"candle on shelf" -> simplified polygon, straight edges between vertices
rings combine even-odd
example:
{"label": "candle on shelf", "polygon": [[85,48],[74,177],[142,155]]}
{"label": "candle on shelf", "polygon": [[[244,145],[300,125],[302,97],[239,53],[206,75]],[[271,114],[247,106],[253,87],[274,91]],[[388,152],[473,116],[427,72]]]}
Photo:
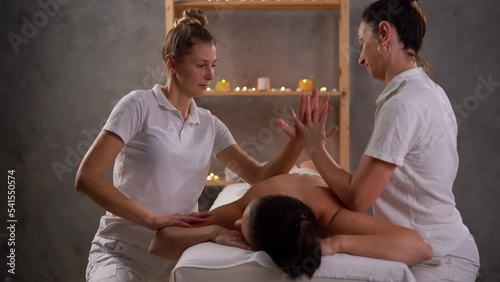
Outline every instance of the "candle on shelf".
{"label": "candle on shelf", "polygon": [[240,87],[236,87],[235,90],[237,92],[241,91],[240,90]]}
{"label": "candle on shelf", "polygon": [[299,87],[297,87],[303,90],[301,91],[306,91],[308,92],[313,90],[313,81],[310,79],[302,79],[300,80],[299,81]]}
{"label": "candle on shelf", "polygon": [[283,85],[280,89],[281,92],[284,92],[286,89]]}
{"label": "candle on shelf", "polygon": [[230,91],[230,82],[225,80],[226,79],[222,79],[222,80],[217,82],[215,88],[216,91],[221,91],[219,92],[226,91]]}
{"label": "candle on shelf", "polygon": [[219,178],[219,176],[213,173],[210,173],[207,177],[206,179],[209,181],[214,180],[218,180]]}
{"label": "candle on shelf", "polygon": [[258,84],[257,89],[260,91],[270,91],[270,78],[268,77],[259,77],[257,83]]}
{"label": "candle on shelf", "polygon": [[247,87],[245,86],[243,86],[242,91],[247,91]]}
{"label": "candle on shelf", "polygon": [[321,87],[320,90],[320,92],[326,92],[327,91],[327,87]]}

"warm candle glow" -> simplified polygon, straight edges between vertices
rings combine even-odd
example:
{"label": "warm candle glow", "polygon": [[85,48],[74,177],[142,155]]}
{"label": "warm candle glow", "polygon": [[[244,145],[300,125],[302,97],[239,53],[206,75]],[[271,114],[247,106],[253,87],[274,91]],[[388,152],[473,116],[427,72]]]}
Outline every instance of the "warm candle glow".
{"label": "warm candle glow", "polygon": [[299,79],[299,84],[298,88],[302,90],[303,91],[312,91],[313,89],[313,81],[310,79],[301,79],[300,81]]}
{"label": "warm candle glow", "polygon": [[230,82],[225,80],[226,79],[222,79],[222,80],[217,82],[215,88],[216,91],[230,91]]}

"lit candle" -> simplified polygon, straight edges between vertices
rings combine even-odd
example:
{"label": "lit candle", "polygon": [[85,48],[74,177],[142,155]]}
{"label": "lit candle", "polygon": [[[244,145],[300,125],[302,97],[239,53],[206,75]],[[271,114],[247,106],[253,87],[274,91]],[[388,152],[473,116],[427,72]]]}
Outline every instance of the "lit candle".
{"label": "lit candle", "polygon": [[286,89],[283,85],[280,89],[280,91],[284,92]]}
{"label": "lit candle", "polygon": [[218,81],[215,87],[215,90],[218,91],[230,91],[230,82],[225,80],[225,79],[220,80],[222,81]]}
{"label": "lit candle", "polygon": [[235,90],[237,92],[241,91],[240,90],[240,87],[236,87]]}
{"label": "lit candle", "polygon": [[310,79],[302,79],[300,80],[299,81],[299,87],[297,87],[303,90],[301,91],[306,91],[308,92],[313,90],[313,81]]}
{"label": "lit candle", "polygon": [[321,87],[320,90],[322,92],[326,92],[327,91],[327,87]]}

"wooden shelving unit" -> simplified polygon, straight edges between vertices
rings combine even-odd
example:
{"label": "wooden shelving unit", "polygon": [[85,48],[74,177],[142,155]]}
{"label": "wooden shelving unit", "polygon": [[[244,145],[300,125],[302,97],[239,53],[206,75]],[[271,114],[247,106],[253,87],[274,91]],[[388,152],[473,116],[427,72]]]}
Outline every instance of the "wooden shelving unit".
{"label": "wooden shelving unit", "polygon": [[[222,92],[218,91],[212,91],[210,92],[206,92],[203,97],[214,97],[245,96],[266,97],[270,96],[277,97],[296,96],[300,96],[304,94],[310,94],[310,92],[288,91],[290,92],[283,91],[269,92],[253,91],[255,92],[247,91],[227,91]],[[342,94],[337,91],[327,91],[323,92],[319,92],[319,96],[339,96]]]}
{"label": "wooden shelving unit", "polygon": [[[350,102],[349,51],[349,10],[350,0],[250,0],[208,1],[183,1],[165,0],[166,28],[167,32],[173,27],[175,20],[179,18],[185,9],[196,8],[207,11],[213,10],[244,11],[322,11],[327,10],[334,11],[338,11],[339,15],[339,75],[339,91],[320,92],[320,95],[339,96],[339,159],[338,159],[340,166],[349,171],[350,163],[350,127],[349,118],[350,110],[349,106]],[[236,96],[259,96],[263,97],[274,96],[272,97],[301,95],[304,93],[295,91],[289,92],[234,92],[209,92],[204,96],[209,97]]]}

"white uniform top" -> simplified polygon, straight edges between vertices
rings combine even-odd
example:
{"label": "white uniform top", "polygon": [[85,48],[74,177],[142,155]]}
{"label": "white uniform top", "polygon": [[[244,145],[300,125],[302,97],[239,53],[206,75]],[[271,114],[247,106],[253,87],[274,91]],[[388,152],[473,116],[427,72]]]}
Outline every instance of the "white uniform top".
{"label": "white uniform top", "polygon": [[448,98],[442,88],[431,80],[421,68],[414,68],[401,73],[394,78],[376,100],[375,125],[365,155],[398,165],[388,184],[374,205],[374,216],[384,221],[416,230],[430,243],[436,256],[444,256],[458,247],[469,235],[469,231],[462,221],[461,215],[455,207],[455,199],[451,189],[457,173],[459,161],[457,150],[457,125],[454,113]]}
{"label": "white uniform top", "polygon": [[[121,137],[125,146],[116,158],[113,173],[113,182],[115,187],[126,196],[157,215],[192,212],[198,210],[197,202],[203,188],[210,166],[211,154],[216,154],[236,142],[225,125],[206,109],[198,108],[193,100],[190,106],[190,114],[185,122],[182,115],[170,102],[163,93],[160,85],[155,85],[152,90],[136,90],[123,97],[115,107],[103,129],[114,133]],[[155,232],[108,212],[101,219],[99,228],[96,235],[106,238],[120,240],[147,248]]]}

